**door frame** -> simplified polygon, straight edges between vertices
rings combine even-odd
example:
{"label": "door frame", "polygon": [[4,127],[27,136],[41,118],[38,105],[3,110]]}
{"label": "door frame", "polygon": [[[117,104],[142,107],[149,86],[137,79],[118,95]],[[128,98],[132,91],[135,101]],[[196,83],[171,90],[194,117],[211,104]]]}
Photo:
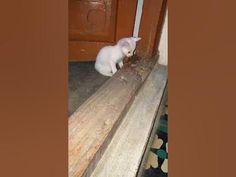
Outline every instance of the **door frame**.
{"label": "door frame", "polygon": [[166,13],[167,5],[167,0],[143,0],[143,4],[142,13],[138,36],[142,38],[137,46],[137,55],[138,55],[142,58],[150,58],[154,56],[159,54],[158,48],[160,40],[162,28],[163,27],[164,19]]}

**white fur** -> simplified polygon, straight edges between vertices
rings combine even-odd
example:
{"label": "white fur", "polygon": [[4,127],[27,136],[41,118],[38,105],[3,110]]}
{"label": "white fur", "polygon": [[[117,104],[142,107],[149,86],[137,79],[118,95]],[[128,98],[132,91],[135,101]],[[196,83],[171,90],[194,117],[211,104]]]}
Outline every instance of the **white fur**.
{"label": "white fur", "polygon": [[116,73],[117,71],[116,64],[118,64],[121,69],[123,66],[123,59],[126,57],[131,57],[134,53],[136,46],[136,42],[140,40],[142,38],[131,37],[129,38],[123,38],[118,41],[116,45],[112,46],[106,46],[101,49],[96,57],[95,68],[99,73],[105,76],[110,76],[110,77]]}

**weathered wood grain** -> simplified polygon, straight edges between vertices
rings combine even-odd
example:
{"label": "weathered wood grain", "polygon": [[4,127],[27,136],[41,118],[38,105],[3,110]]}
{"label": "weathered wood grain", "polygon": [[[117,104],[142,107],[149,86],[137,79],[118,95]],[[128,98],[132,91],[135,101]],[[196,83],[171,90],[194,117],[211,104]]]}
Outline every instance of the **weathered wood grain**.
{"label": "weathered wood grain", "polygon": [[111,143],[110,143],[98,164],[91,177],[132,177],[136,176],[149,138],[151,132],[155,121],[156,114],[160,105],[163,95],[167,80],[167,71],[165,66],[157,65],[155,67],[139,91],[123,120],[112,139]]}
{"label": "weathered wood grain", "polygon": [[149,137],[148,142],[145,148],[145,151],[142,158],[138,171],[136,177],[142,177],[144,175],[146,163],[147,163],[149,152],[150,154],[150,149],[153,144],[154,138],[155,138],[157,129],[158,129],[160,117],[161,117],[166,109],[165,110],[165,105],[167,102],[167,91],[168,91],[167,87],[168,87],[166,83],[166,87],[165,90],[163,94],[163,97],[160,104],[157,114],[155,119],[154,124]]}
{"label": "weathered wood grain", "polygon": [[69,119],[69,177],[91,176],[90,175],[111,139],[124,114],[128,108],[135,94],[152,69],[156,59],[152,59],[150,60],[138,60],[137,64],[132,64],[123,68],[110,79],[93,95],[83,104],[78,109]]}

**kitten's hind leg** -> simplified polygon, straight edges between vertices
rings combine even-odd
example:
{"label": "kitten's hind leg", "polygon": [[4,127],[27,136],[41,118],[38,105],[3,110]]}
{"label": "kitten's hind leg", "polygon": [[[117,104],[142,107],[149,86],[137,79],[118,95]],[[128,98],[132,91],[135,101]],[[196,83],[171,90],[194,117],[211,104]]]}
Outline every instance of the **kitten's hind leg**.
{"label": "kitten's hind leg", "polygon": [[105,76],[107,76],[111,77],[113,74],[112,75],[111,71],[105,69],[101,69],[101,67],[98,71],[99,73]]}
{"label": "kitten's hind leg", "polygon": [[109,76],[110,77],[114,74],[111,73],[111,69],[107,68],[108,67],[103,67],[99,65],[96,65],[95,63],[95,69],[101,74],[105,76]]}

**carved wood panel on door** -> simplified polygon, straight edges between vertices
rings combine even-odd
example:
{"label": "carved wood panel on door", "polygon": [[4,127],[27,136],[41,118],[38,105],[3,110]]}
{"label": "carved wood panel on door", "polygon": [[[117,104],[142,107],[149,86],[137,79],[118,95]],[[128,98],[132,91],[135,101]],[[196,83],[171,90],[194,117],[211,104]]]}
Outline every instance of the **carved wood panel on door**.
{"label": "carved wood panel on door", "polygon": [[83,60],[94,60],[98,52],[103,46],[108,45],[114,44],[118,40],[123,37],[132,36],[134,24],[137,0],[70,0],[69,3],[69,59],[72,60],[82,61]]}

